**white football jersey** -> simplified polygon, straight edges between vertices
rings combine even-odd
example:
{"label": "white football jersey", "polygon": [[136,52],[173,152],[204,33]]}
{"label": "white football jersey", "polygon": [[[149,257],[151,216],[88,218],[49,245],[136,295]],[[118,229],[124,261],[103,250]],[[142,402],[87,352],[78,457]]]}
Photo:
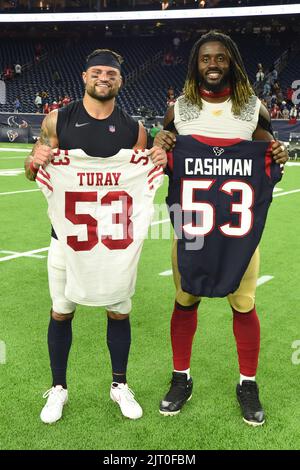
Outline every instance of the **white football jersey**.
{"label": "white football jersey", "polygon": [[67,280],[65,294],[68,299],[79,304],[97,306],[113,304],[128,299],[134,294],[138,263],[144,239],[147,233],[153,211],[153,201],[156,190],[163,182],[164,173],[162,167],[155,167],[145,151],[136,151],[129,149],[122,149],[114,156],[107,158],[89,157],[80,149],[55,151],[55,159],[44,169],[40,168],[36,178],[37,183],[48,201],[48,214],[65,254]]}

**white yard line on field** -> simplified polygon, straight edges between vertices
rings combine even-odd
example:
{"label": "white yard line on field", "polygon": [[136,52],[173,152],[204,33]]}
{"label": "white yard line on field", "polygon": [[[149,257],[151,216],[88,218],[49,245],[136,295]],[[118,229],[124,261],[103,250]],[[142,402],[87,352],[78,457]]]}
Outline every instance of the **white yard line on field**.
{"label": "white yard line on field", "polygon": [[0,176],[5,177],[11,177],[20,175],[24,173],[24,168],[16,168],[14,169],[1,169],[0,172]]}
{"label": "white yard line on field", "polygon": [[20,156],[6,157],[1,157],[1,154],[0,156],[0,162],[4,160],[20,159],[24,160],[24,156]]}
{"label": "white yard line on field", "polygon": [[155,226],[156,225],[170,222],[170,221],[169,217],[168,219],[164,219],[157,221],[152,222],[151,225],[151,226]]}
{"label": "white yard line on field", "polygon": [[0,148],[0,152],[7,152],[5,151],[14,152],[28,152],[32,149],[30,148],[26,148],[28,149],[22,148],[2,148],[4,147]]}
{"label": "white yard line on field", "polygon": [[257,287],[262,285],[268,282],[273,279],[274,279],[274,276],[266,275],[265,275],[258,278],[257,283]]}
{"label": "white yard line on field", "polygon": [[1,258],[0,257],[0,262],[6,261],[22,257],[27,257],[37,253],[48,251],[49,247],[44,247],[46,248],[42,248],[25,252],[23,252],[11,255]]}
{"label": "white yard line on field", "polygon": [[[23,256],[35,258],[39,259],[43,259],[47,257],[43,255],[29,254],[27,255],[23,255]],[[12,254],[14,255],[19,254],[21,253],[13,251],[7,250],[0,250],[0,254]]]}
{"label": "white yard line on field", "polygon": [[300,192],[300,189],[296,189],[294,190],[293,190],[285,192],[281,192],[273,195],[274,198],[277,197],[283,196],[291,194]]}
{"label": "white yard line on field", "polygon": [[0,196],[10,195],[22,193],[26,193],[39,191],[40,193],[40,189],[34,189],[30,190],[23,190],[10,192],[6,192],[0,193]]}
{"label": "white yard line on field", "polygon": [[173,272],[172,269],[171,270],[167,270],[160,273],[158,274],[161,276],[171,276]]}

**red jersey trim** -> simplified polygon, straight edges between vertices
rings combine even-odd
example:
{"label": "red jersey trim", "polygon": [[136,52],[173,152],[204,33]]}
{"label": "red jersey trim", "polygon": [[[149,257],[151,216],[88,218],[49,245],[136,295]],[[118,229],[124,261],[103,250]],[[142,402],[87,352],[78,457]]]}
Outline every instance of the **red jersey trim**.
{"label": "red jersey trim", "polygon": [[147,176],[150,177],[151,175],[152,174],[158,170],[159,169],[161,168],[156,166],[154,168],[149,171]]}
{"label": "red jersey trim", "polygon": [[173,152],[167,152],[167,162],[168,166],[173,173],[174,162],[173,159]]}
{"label": "red jersey trim", "polygon": [[42,184],[46,186],[49,190],[53,192],[53,187],[45,181],[37,176],[36,179],[38,181]]}
{"label": "red jersey trim", "polygon": [[50,174],[41,168],[39,168],[39,172],[41,176],[42,176],[50,181]]}
{"label": "red jersey trim", "polygon": [[148,184],[150,185],[153,181],[153,180],[159,176],[163,175],[164,173],[163,169],[160,168],[159,170],[160,170],[159,172],[155,174],[148,180]]}
{"label": "red jersey trim", "polygon": [[203,135],[194,135],[195,134],[191,135],[191,137],[200,142],[211,146],[221,146],[223,147],[235,145],[246,140],[243,139],[238,139],[240,138],[232,139],[218,138],[202,136]]}
{"label": "red jersey trim", "polygon": [[271,154],[272,148],[272,146],[273,142],[271,142],[266,151],[265,156],[265,172],[268,177],[271,178],[271,166],[273,159]]}

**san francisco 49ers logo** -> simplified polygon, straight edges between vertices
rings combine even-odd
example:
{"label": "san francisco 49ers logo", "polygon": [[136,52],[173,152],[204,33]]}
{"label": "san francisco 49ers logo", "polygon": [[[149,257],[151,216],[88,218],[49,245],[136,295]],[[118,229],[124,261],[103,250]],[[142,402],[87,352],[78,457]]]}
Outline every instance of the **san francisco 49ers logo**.
{"label": "san francisco 49ers logo", "polygon": [[214,153],[217,157],[223,154],[224,152],[224,148],[217,147],[213,147],[213,151]]}

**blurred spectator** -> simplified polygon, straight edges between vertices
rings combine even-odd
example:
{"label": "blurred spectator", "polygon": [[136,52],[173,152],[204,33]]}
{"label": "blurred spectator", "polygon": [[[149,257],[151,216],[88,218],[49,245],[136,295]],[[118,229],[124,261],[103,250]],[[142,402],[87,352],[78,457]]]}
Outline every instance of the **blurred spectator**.
{"label": "blurred spectator", "polygon": [[11,66],[8,66],[4,68],[3,76],[4,80],[9,80],[13,78],[13,70]]}
{"label": "blurred spectator", "polygon": [[39,44],[36,44],[35,49],[35,61],[38,62],[40,61],[40,59],[42,52],[42,47],[41,43],[37,43]]}
{"label": "blurred spectator", "polygon": [[14,111],[15,113],[19,113],[21,108],[21,103],[19,99],[19,97],[17,97],[14,102],[13,105],[14,103]]}
{"label": "blurred spectator", "polygon": [[269,94],[270,94],[271,90],[271,86],[270,81],[271,80],[267,79],[264,85],[263,91],[263,95],[265,96]]}
{"label": "blurred spectator", "polygon": [[42,99],[39,93],[37,93],[35,99],[34,103],[36,108],[36,112],[39,113],[43,112],[42,111]]}
{"label": "blurred spectator", "polygon": [[256,82],[260,82],[264,80],[264,77],[265,75],[263,71],[263,67],[261,63],[258,63],[258,69],[256,73]]}
{"label": "blurred spectator", "polygon": [[289,115],[290,121],[295,122],[296,122],[298,115],[298,110],[296,105],[294,105],[291,109]]}
{"label": "blurred spectator", "polygon": [[271,109],[270,113],[271,119],[279,119],[281,116],[280,106],[279,108],[278,104],[275,103]]}
{"label": "blurred spectator", "polygon": [[55,84],[59,84],[61,80],[59,73],[57,70],[55,70],[52,75],[52,78]]}
{"label": "blurred spectator", "polygon": [[52,101],[54,102],[50,105],[50,111],[57,109],[59,109],[59,106],[57,102],[56,101]]}
{"label": "blurred spectator", "polygon": [[175,53],[176,52],[176,50],[177,52],[180,47],[181,41],[179,37],[177,36],[176,35],[173,39],[173,45]]}
{"label": "blurred spectator", "polygon": [[47,102],[46,102],[43,107],[43,112],[44,114],[48,114],[50,111],[49,103]]}
{"label": "blurred spectator", "polygon": [[69,96],[67,95],[65,95],[62,101],[62,103],[63,107],[68,105],[69,104],[71,100]]}
{"label": "blurred spectator", "polygon": [[276,80],[273,84],[272,90],[275,95],[277,96],[281,89],[280,86],[279,82]]}
{"label": "blurred spectator", "polygon": [[271,72],[271,83],[273,83],[273,84],[277,81],[278,77],[278,73],[274,66],[273,66],[270,72]]}
{"label": "blurred spectator", "polygon": [[44,106],[47,101],[49,104],[49,95],[48,91],[42,91],[40,94],[40,95],[42,99],[42,105]]}
{"label": "blurred spectator", "polygon": [[170,51],[168,51],[164,56],[163,61],[163,65],[169,66],[173,65],[174,61],[174,56],[172,52]]}
{"label": "blurred spectator", "polygon": [[294,91],[292,87],[290,85],[287,89],[286,93],[286,97],[288,104],[292,104],[292,99]]}
{"label": "blurred spectator", "polygon": [[267,94],[269,95],[265,96],[265,100],[267,104],[267,109],[270,109],[272,105],[272,98],[271,94]]}
{"label": "blurred spectator", "polygon": [[166,10],[169,6],[169,1],[165,0],[162,0],[161,5],[162,10]]}
{"label": "blurred spectator", "polygon": [[287,107],[285,105],[282,111],[282,115],[283,119],[288,120],[289,118],[289,111]]}

